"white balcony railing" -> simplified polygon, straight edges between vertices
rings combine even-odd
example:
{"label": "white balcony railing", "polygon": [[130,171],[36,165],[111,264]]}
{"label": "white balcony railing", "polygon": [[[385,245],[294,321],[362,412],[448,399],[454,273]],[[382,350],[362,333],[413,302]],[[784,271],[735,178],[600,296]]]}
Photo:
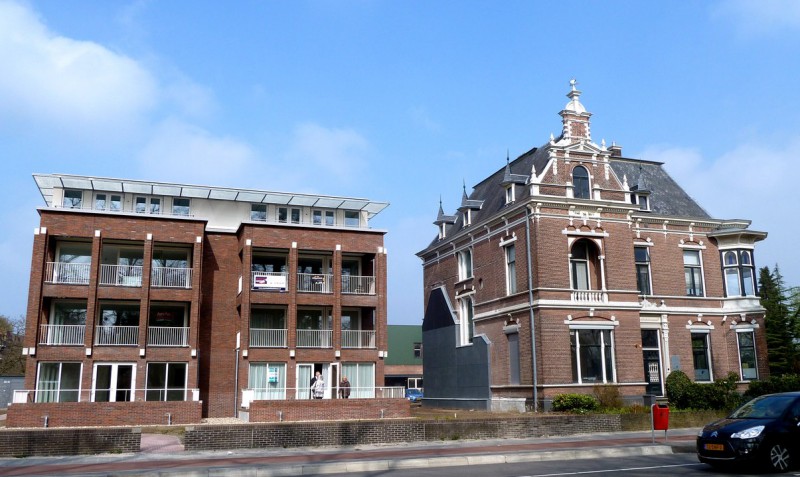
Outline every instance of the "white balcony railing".
{"label": "white balcony railing", "polygon": [[95,344],[102,346],[127,346],[138,345],[139,326],[96,326]]}
{"label": "white balcony railing", "polygon": [[85,325],[54,325],[42,324],[40,328],[39,344],[46,345],[83,345],[85,337]]}
{"label": "white balcony railing", "polygon": [[288,272],[271,272],[253,271],[252,276],[251,288],[254,290],[273,290],[286,291],[288,288]]}
{"label": "white balcony railing", "polygon": [[607,292],[594,290],[573,290],[571,293],[571,299],[573,302],[592,303],[607,303],[608,299]]}
{"label": "white balcony railing", "polygon": [[[296,388],[273,386],[265,388],[251,388],[243,389],[242,394],[242,407],[249,408],[251,402],[255,401],[270,400],[309,400],[311,396],[310,388]],[[379,387],[370,386],[366,387],[351,387],[350,392],[349,399],[404,399],[405,395],[405,389],[403,386],[393,387]],[[326,389],[324,397],[325,400],[341,398],[338,386]]]}
{"label": "white balcony railing", "polygon": [[287,347],[287,329],[266,329],[250,328],[250,347]]}
{"label": "white balcony railing", "polygon": [[342,334],[341,338],[342,342],[342,348],[369,348],[373,349],[377,347],[375,342],[376,334],[374,330],[364,330],[360,331],[346,330],[342,330]]}
{"label": "white balcony railing", "polygon": [[[12,399],[12,403],[37,403],[60,402],[106,402],[105,400],[101,401],[97,398],[106,389],[71,389],[62,388],[58,389],[14,390]],[[165,391],[160,389],[132,388],[128,388],[123,390],[128,396],[135,396],[139,401],[141,396],[146,396],[146,400],[151,401],[158,400],[157,397],[163,399]],[[166,393],[173,393],[173,395],[183,396],[183,400],[188,401],[199,401],[199,389],[195,388],[181,388],[169,389]]]}
{"label": "white balcony railing", "polygon": [[375,276],[370,276],[342,275],[342,293],[347,294],[352,294],[375,295]]}
{"label": "white balcony railing", "polygon": [[297,329],[297,348],[330,348],[332,343],[332,330],[307,330]]}
{"label": "white balcony railing", "polygon": [[189,327],[160,327],[150,326],[148,329],[148,334],[147,345],[157,347],[187,347],[188,345]]}
{"label": "white balcony railing", "polygon": [[100,285],[123,286],[141,287],[142,283],[142,266],[101,264],[100,277]]}
{"label": "white balcony railing", "polygon": [[89,283],[90,275],[90,263],[46,262],[45,279],[46,282],[63,284],[78,284],[85,285]]}
{"label": "white balcony railing", "polygon": [[192,268],[160,267],[153,267],[151,275],[151,287],[176,288],[191,288],[192,284]]}
{"label": "white balcony railing", "polygon": [[332,293],[332,274],[297,273],[298,283],[297,285],[298,291],[304,292],[327,293]]}

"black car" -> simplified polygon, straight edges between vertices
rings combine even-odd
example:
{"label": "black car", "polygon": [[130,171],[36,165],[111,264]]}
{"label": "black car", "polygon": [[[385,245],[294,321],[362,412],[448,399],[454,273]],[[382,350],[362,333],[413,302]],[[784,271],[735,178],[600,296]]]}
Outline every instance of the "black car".
{"label": "black car", "polygon": [[790,470],[800,459],[800,391],[760,396],[741,406],[726,418],[707,425],[698,434],[696,444],[698,458],[701,462],[717,466],[740,461],[749,461],[765,465],[767,469],[780,472]]}

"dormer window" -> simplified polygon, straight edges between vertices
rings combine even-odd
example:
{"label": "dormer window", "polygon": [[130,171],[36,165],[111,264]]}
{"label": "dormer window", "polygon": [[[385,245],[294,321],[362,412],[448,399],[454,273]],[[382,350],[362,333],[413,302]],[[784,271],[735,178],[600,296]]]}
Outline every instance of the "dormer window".
{"label": "dormer window", "polygon": [[638,194],[637,197],[638,203],[642,211],[643,210],[649,210],[649,199],[647,195],[643,194]]}
{"label": "dormer window", "polygon": [[441,223],[439,226],[439,238],[440,240],[446,237],[446,225],[445,223]]}
{"label": "dormer window", "polygon": [[589,174],[586,168],[582,166],[578,166],[573,169],[572,175],[573,189],[573,194],[574,198],[583,199],[590,199]]}
{"label": "dormer window", "polygon": [[468,209],[466,210],[465,210],[463,215],[464,219],[464,226],[468,226],[471,225],[471,211],[472,210]]}
{"label": "dormer window", "polygon": [[512,185],[507,186],[505,189],[505,203],[508,204],[513,203],[515,200],[515,191],[513,183]]}
{"label": "dormer window", "polygon": [[267,208],[266,204],[251,204],[251,209],[250,220],[255,221],[266,221],[267,215]]}
{"label": "dormer window", "polygon": [[82,206],[82,197],[83,193],[79,190],[65,190],[63,198],[63,208],[76,208],[80,209]]}

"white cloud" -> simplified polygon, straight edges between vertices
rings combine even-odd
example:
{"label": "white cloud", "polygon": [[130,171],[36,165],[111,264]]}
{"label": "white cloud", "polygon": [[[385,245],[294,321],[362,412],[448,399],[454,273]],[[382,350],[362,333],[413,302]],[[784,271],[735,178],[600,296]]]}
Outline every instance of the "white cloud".
{"label": "white cloud", "polygon": [[800,285],[800,254],[785,252],[794,249],[798,228],[789,218],[795,216],[799,196],[795,179],[796,161],[800,154],[800,136],[779,143],[741,144],[715,158],[704,158],[697,150],[677,148],[654,147],[644,152],[642,157],[666,163],[665,167],[672,176],[689,194],[715,218],[730,219],[747,219],[752,221],[751,229],[768,232],[768,238],[757,246],[757,265],[772,267],[776,262],[780,265],[788,285]]}
{"label": "white cloud", "polygon": [[730,0],[720,2],[713,12],[718,16],[730,18],[741,32],[748,34],[764,34],[774,33],[785,30],[793,30],[800,29],[800,3],[796,0]]}
{"label": "white cloud", "polygon": [[251,173],[255,160],[255,154],[249,145],[235,138],[227,137],[217,137],[202,128],[174,119],[168,119],[158,126],[152,138],[139,155],[140,167],[142,176],[185,183],[196,183],[208,185],[238,185]]}
{"label": "white cloud", "polygon": [[108,135],[119,136],[136,125],[143,115],[155,107],[158,99],[157,83],[153,76],[135,60],[89,41],[78,41],[52,33],[34,12],[15,2],[0,1],[0,62],[3,66],[3,72],[0,76],[0,123],[17,124],[21,122],[54,129],[51,134],[63,133],[92,136],[98,140]]}
{"label": "white cloud", "polygon": [[426,108],[419,106],[410,109],[410,115],[413,122],[429,132],[437,133],[441,131],[441,125],[431,117]]}
{"label": "white cloud", "polygon": [[369,143],[361,134],[351,129],[326,128],[312,123],[305,123],[296,127],[294,131],[292,141],[287,153],[290,167],[301,169],[305,174],[317,177],[331,178],[336,180],[340,183],[348,183],[353,181],[358,177],[353,171],[358,171],[362,175],[366,166],[365,154],[369,148]]}

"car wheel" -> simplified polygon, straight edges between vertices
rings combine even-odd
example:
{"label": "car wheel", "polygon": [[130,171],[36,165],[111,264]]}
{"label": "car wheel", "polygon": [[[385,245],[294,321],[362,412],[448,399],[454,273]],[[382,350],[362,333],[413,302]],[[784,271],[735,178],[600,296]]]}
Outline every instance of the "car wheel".
{"label": "car wheel", "polygon": [[793,464],[792,457],[789,449],[784,444],[778,443],[772,443],[767,448],[767,452],[766,456],[768,465],[770,469],[776,472],[786,472]]}

